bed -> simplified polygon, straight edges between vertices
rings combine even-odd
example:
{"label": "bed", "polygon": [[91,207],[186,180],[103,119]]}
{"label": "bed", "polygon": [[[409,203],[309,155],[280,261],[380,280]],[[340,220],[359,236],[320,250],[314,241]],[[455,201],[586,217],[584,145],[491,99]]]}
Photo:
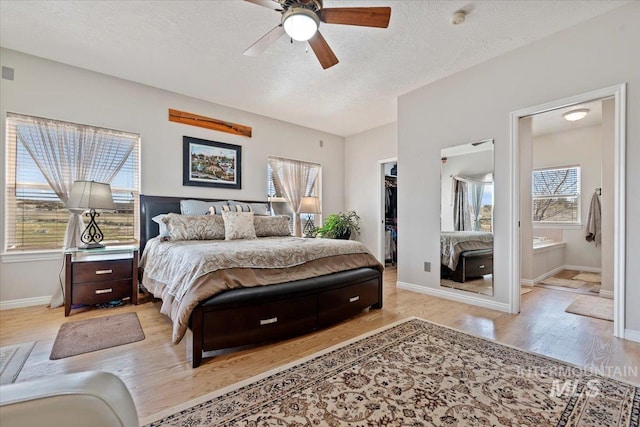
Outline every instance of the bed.
{"label": "bed", "polygon": [[469,278],[477,277],[493,273],[493,234],[489,232],[461,231],[454,231],[452,232],[441,232],[441,274],[443,278],[449,278],[457,282],[464,282]]}
{"label": "bed", "polygon": [[[180,201],[186,198],[140,195],[140,251],[142,255],[140,276],[142,286],[156,297],[162,299],[161,311],[173,320],[172,342],[179,343],[185,336],[192,367],[200,366],[205,352],[272,341],[305,333],[333,324],[355,315],[368,308],[382,309],[382,265],[358,242],[288,237],[262,237],[253,240],[167,241],[158,237],[159,227],[153,218],[161,214],[180,213]],[[255,255],[259,248],[280,248],[266,255]],[[195,199],[212,203],[224,201],[217,199]],[[306,259],[315,251],[317,259]],[[230,258],[230,253],[237,254],[236,258]],[[281,249],[286,252],[278,256]]]}

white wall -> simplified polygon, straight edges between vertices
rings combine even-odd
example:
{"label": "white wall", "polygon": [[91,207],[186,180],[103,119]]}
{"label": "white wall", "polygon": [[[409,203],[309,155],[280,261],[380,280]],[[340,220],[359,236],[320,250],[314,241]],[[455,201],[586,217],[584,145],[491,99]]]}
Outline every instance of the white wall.
{"label": "white wall", "polygon": [[[1,129],[5,128],[6,112],[13,112],[134,132],[141,134],[141,193],[155,195],[266,200],[266,178],[267,156],[274,155],[317,162],[323,165],[322,199],[324,212],[337,212],[344,208],[344,138],[166,91],[9,50],[1,49],[1,65],[15,69],[15,81],[0,80],[0,101]],[[182,185],[182,135],[242,145],[242,189],[238,190],[186,187]],[[43,262],[6,262],[8,257],[3,257],[0,267],[0,301],[12,300],[50,295],[55,285],[60,263],[57,259]],[[168,108],[187,111],[253,127],[253,137],[249,138],[168,122]],[[0,211],[4,218],[5,139],[2,131],[0,183],[2,204]],[[0,227],[0,239],[4,248],[4,227]],[[178,78],[189,78],[187,74]]]}
{"label": "white wall", "polygon": [[[528,107],[627,82],[627,106],[626,151],[627,160],[626,211],[626,278],[640,277],[640,263],[634,260],[640,248],[640,168],[631,166],[640,163],[640,55],[631,54],[640,50],[640,2],[633,2],[611,12],[401,96],[398,107],[398,161],[402,166],[398,208],[401,230],[408,230],[399,241],[399,281],[419,287],[437,289],[439,285],[439,273],[436,269],[429,273],[423,271],[423,262],[428,260],[438,265],[439,206],[433,203],[432,195],[438,193],[440,149],[460,142],[491,138],[495,139],[495,243],[494,260],[495,292],[493,297],[477,296],[496,303],[508,304],[510,282],[508,265],[519,248],[510,248],[512,239],[509,221],[513,204],[510,189],[510,113]],[[640,287],[628,281],[626,289],[626,328],[640,332],[640,312],[635,308],[640,302]]]}
{"label": "white wall", "polygon": [[[565,265],[579,267],[587,267],[583,270],[599,271],[601,267],[601,247],[596,247],[594,243],[586,241],[585,234],[586,223],[589,212],[590,202],[596,188],[602,188],[602,157],[593,153],[602,153],[602,126],[598,125],[538,136],[534,136],[532,149],[533,163],[533,169],[541,169],[560,166],[580,166],[581,172],[581,228],[563,228],[563,240],[566,244],[565,249]],[[541,225],[534,227],[532,235],[536,235],[536,230],[546,228]],[[612,145],[609,150],[613,151]]]}
{"label": "white wall", "polygon": [[[380,198],[382,181],[380,160],[395,158],[397,154],[397,123],[392,123],[346,138],[345,146],[345,209],[355,210],[361,218],[360,223],[361,234],[358,240],[364,243],[373,255],[379,256],[378,249],[379,230],[384,226],[378,223],[382,202]],[[404,173],[402,164],[398,164],[398,187],[402,185]],[[400,222],[398,240],[403,239],[402,225]],[[384,263],[384,258],[380,261]]]}

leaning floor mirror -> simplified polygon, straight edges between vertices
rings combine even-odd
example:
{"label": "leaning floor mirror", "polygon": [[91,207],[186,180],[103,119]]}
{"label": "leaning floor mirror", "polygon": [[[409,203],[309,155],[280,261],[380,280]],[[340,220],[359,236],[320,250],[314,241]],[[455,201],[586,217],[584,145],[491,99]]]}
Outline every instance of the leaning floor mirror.
{"label": "leaning floor mirror", "polygon": [[494,148],[493,139],[479,141],[443,148],[441,152],[441,278],[441,286],[487,295],[493,295],[493,213],[494,203],[493,178]]}

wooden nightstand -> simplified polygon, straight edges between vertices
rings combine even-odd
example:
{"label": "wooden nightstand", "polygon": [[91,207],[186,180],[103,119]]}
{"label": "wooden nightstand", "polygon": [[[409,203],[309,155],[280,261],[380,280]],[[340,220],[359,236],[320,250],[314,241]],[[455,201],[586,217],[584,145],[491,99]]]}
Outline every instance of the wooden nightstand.
{"label": "wooden nightstand", "polygon": [[116,300],[128,299],[134,304],[138,305],[138,248],[133,246],[113,246],[100,249],[85,250],[81,249],[70,249],[65,252],[65,316],[69,316],[72,305],[78,304],[91,305],[105,303]]}

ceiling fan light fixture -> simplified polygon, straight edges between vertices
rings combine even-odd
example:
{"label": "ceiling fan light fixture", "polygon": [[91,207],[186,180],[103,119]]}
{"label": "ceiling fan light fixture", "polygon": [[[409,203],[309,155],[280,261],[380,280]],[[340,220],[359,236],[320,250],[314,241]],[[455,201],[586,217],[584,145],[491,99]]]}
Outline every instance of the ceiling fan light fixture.
{"label": "ceiling fan light fixture", "polygon": [[293,40],[300,41],[306,41],[312,38],[316,33],[318,29],[320,21],[315,12],[304,8],[297,7],[295,8],[291,8],[283,14],[283,18],[282,23],[285,31]]}
{"label": "ceiling fan light fixture", "polygon": [[583,108],[581,109],[577,109],[568,111],[564,113],[563,114],[564,119],[568,121],[577,121],[583,119],[590,111],[589,109]]}

